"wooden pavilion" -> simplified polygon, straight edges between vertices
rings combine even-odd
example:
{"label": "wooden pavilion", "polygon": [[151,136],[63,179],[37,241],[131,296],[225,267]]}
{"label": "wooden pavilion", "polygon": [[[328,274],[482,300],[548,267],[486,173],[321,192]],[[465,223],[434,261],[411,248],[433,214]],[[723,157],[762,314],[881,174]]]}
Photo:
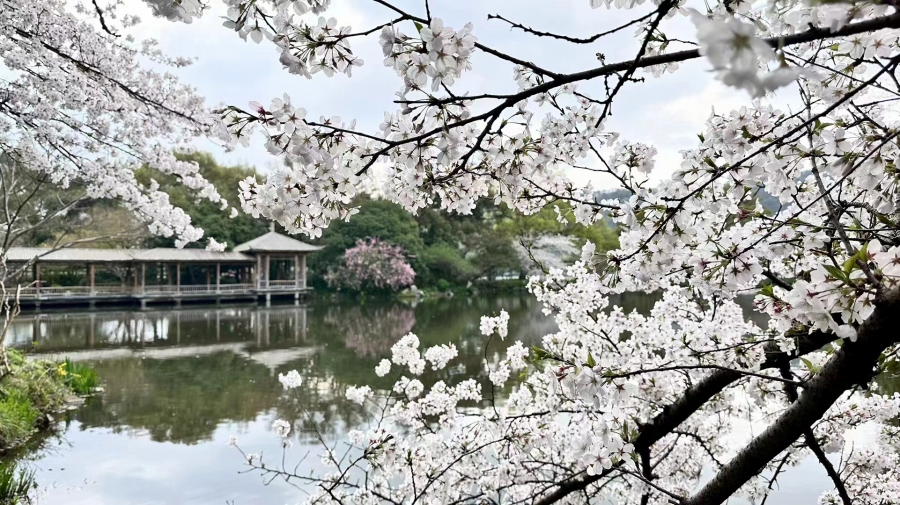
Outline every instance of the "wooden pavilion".
{"label": "wooden pavilion", "polygon": [[275,232],[270,232],[237,246],[231,252],[217,252],[198,249],[155,248],[149,249],[36,248],[28,247],[15,247],[8,250],[6,261],[12,267],[28,265],[27,273],[19,282],[19,297],[22,305],[39,307],[43,304],[140,304],[143,308],[149,303],[174,303],[179,306],[182,301],[216,301],[246,299],[264,299],[268,304],[273,297],[293,297],[296,301],[307,294],[306,255],[321,248]]}

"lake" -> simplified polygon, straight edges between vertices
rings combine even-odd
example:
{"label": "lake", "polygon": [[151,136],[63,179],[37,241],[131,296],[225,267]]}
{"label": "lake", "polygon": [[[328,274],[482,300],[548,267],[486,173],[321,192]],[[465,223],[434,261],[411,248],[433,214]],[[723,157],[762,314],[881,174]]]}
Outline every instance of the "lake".
{"label": "lake", "polygon": [[[318,431],[329,441],[340,441],[347,431],[364,424],[363,411],[343,397],[347,386],[366,384],[387,390],[391,384],[375,375],[374,368],[400,337],[412,331],[419,336],[423,349],[436,344],[454,342],[460,355],[440,377],[478,374],[485,355],[485,339],[478,330],[480,317],[504,310],[510,313],[509,336],[505,343],[495,339],[486,353],[500,352],[514,339],[537,345],[542,336],[557,329],[530,294],[432,299],[414,305],[397,301],[335,302],[321,298],[303,306],[246,306],[22,315],[13,328],[10,344],[60,361],[66,357],[92,365],[98,371],[106,391],[60,417],[58,434],[42,440],[23,458],[35,469],[41,489],[39,503],[77,505],[168,505],[189,504],[278,505],[302,502],[303,493],[285,481],[264,482],[258,474],[248,472],[240,453],[228,443],[234,435],[243,449],[279,458],[282,444],[270,426],[277,417],[297,421],[288,455],[298,460],[309,451],[313,454],[300,465],[299,474],[320,469],[317,455],[321,448],[312,435]],[[813,461],[792,470],[798,477],[781,480],[783,488],[767,504],[813,503],[829,479]],[[304,405],[313,415],[303,416],[283,398],[277,375],[296,368],[305,378],[302,390]],[[655,298],[642,295],[626,295],[614,301],[627,309],[648,310]],[[422,381],[427,385],[436,377],[430,370]],[[483,388],[489,383],[481,373]]]}

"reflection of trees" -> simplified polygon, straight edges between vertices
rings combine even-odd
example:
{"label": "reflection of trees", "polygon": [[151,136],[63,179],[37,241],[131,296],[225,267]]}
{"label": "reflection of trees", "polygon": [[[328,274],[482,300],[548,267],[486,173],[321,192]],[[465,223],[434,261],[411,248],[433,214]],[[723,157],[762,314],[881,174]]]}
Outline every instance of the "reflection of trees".
{"label": "reflection of trees", "polygon": [[278,399],[280,386],[268,368],[229,352],[223,352],[199,357],[163,360],[128,358],[92,364],[104,380],[106,387],[104,394],[93,399],[73,416],[86,427],[108,427],[118,432],[127,427],[147,430],[154,441],[169,441],[189,444],[210,439],[218,423],[224,421],[252,421],[261,412],[273,407]]}
{"label": "reflection of trees", "polygon": [[314,371],[297,368],[306,378],[302,386],[282,395],[275,408],[276,417],[292,423],[294,434],[304,442],[315,440],[320,436],[327,438],[338,436],[365,423],[366,419],[363,407],[349,401],[345,397],[346,389],[351,384],[337,382],[334,376],[314,375]]}
{"label": "reflection of trees", "polygon": [[379,356],[388,353],[392,345],[404,335],[410,332],[415,325],[416,319],[414,310],[403,305],[397,304],[373,306],[332,307],[324,315],[324,323],[335,326],[337,334],[342,335],[346,347],[353,350],[359,356]]}
{"label": "reflection of trees", "polygon": [[345,399],[346,383],[340,383],[332,375],[322,375],[306,358],[284,366],[280,373],[294,368],[307,377],[303,386],[293,391],[299,395],[300,404],[310,415],[301,414],[294,401],[289,401],[277,379],[277,373],[242,356],[227,351],[204,356],[161,360],[132,358],[92,363],[106,384],[105,392],[100,396],[92,398],[84,407],[73,414],[74,419],[82,423],[83,428],[104,427],[120,432],[131,429],[146,430],[153,441],[191,444],[210,439],[221,422],[250,422],[262,414],[274,409],[278,416],[293,421],[301,437],[312,436],[314,428],[324,434],[336,434],[362,422],[362,409]]}

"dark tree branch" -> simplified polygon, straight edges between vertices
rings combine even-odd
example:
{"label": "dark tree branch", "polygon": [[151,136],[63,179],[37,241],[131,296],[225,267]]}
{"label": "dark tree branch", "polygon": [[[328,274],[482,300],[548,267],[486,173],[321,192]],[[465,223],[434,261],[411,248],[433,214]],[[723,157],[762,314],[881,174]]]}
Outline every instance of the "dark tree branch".
{"label": "dark tree branch", "polygon": [[695,495],[684,501],[684,505],[717,505],[724,502],[749,480],[763,469],[766,464],[787,448],[795,441],[826,412],[839,397],[856,384],[870,380],[879,355],[888,347],[900,340],[900,334],[896,330],[899,321],[896,315],[900,307],[900,290],[896,289],[879,296],[875,311],[859,328],[857,342],[846,342],[822,368],[816,376],[809,380],[801,395],[774,423],[746,446]]}
{"label": "dark tree branch", "polygon": [[[843,505],[852,505],[852,502],[841,478],[830,461],[816,438],[812,427],[808,427],[803,434],[805,442],[810,449],[824,468],[834,484],[842,501]],[[785,384],[785,392],[790,402],[795,403],[798,398],[798,393],[796,387],[791,384]],[[790,368],[789,364],[783,364],[780,368],[781,376],[787,379],[791,378]]]}
{"label": "dark tree branch", "polygon": [[[680,398],[667,406],[648,423],[641,426],[638,435],[632,443],[637,453],[650,447],[674,430],[707,402],[733,383],[739,380],[742,376],[739,372],[731,370],[717,370],[699,382],[688,388]],[[796,337],[798,341],[796,351],[792,353],[785,353],[780,351],[776,343],[766,344],[766,359],[759,369],[777,368],[797,357],[813,352],[836,339],[834,334],[817,331],[812,333],[803,332]],[[608,475],[612,469],[597,475],[570,480],[559,485],[556,490],[536,502],[537,505],[547,505],[557,502],[573,492],[577,492]]]}
{"label": "dark tree branch", "polygon": [[772,272],[769,270],[765,270],[761,273],[775,285],[789,291],[793,289],[792,285],[778,277]]}
{"label": "dark tree branch", "polygon": [[[397,146],[420,141],[442,132],[487,119],[525,99],[547,92],[567,84],[583,81],[646,67],[695,59],[701,56],[697,49],[676,52],[630,60],[605,65],[585,71],[562,75],[551,73],[543,69],[530,67],[528,63],[505,55],[476,43],[478,48],[514,63],[526,66],[536,72],[551,75],[552,79],[544,83],[508,96],[497,106],[481,114],[471,116],[465,119],[439,126],[415,136],[396,141],[384,140],[385,146],[377,151],[366,156],[370,158],[366,165],[356,172],[360,176],[376,163],[377,159]],[[841,37],[888,28],[900,28],[900,12],[848,25],[832,33],[829,29],[815,28],[789,36],[764,39],[771,46],[781,48],[822,39]],[[424,22],[422,18],[413,16],[383,0],[373,0],[412,20]],[[435,106],[469,100],[465,97],[449,97],[431,101],[430,104]],[[840,101],[832,106],[835,108],[844,102]]]}
{"label": "dark tree branch", "polygon": [[578,44],[589,44],[605,36],[615,33],[635,24],[642,22],[652,16],[654,12],[650,12],[625,24],[607,31],[602,32],[589,37],[583,38],[575,37],[536,30],[515,22],[509,20],[498,14],[488,14],[488,20],[494,19],[498,19],[510,24],[512,28],[516,28],[539,37],[548,37]]}
{"label": "dark tree branch", "polygon": [[107,25],[105,20],[105,16],[103,11],[98,4],[97,0],[91,0],[97,14],[102,28],[105,32],[114,37],[119,37],[119,35],[113,32]]}

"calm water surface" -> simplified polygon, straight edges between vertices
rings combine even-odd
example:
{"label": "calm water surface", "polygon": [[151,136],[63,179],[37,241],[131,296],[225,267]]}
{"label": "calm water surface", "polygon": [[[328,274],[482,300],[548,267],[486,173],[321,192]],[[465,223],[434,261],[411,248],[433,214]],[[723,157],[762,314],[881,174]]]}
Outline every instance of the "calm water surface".
{"label": "calm water surface", "polygon": [[[274,505],[300,502],[304,495],[290,484],[278,480],[265,484],[258,474],[247,473],[242,457],[228,442],[235,435],[245,450],[281,457],[280,441],[270,428],[276,417],[296,421],[291,454],[296,461],[309,450],[314,455],[303,462],[297,473],[319,470],[319,445],[311,438],[316,430],[330,442],[339,441],[348,430],[365,425],[363,411],[343,398],[348,385],[370,384],[385,389],[392,385],[374,375],[374,366],[389,354],[393,343],[411,330],[419,336],[423,348],[453,341],[461,354],[451,367],[440,372],[442,379],[477,374],[485,385],[488,380],[480,373],[485,341],[478,331],[480,317],[504,309],[510,313],[510,336],[505,343],[495,342],[488,352],[502,352],[505,345],[517,339],[532,345],[557,328],[529,294],[431,300],[413,306],[401,302],[369,301],[362,304],[317,300],[306,306],[195,308],[134,312],[54,313],[22,316],[12,332],[13,344],[61,361],[64,357],[88,363],[98,370],[106,391],[61,418],[59,435],[47,439],[26,457],[37,472],[42,504],[93,505],[209,504]],[[788,484],[769,504],[812,503],[829,480],[812,462],[794,470],[801,477],[783,481]],[[307,377],[302,388],[303,402],[313,417],[302,416],[283,396],[277,375],[293,369]],[[615,302],[629,309],[648,310],[654,299],[633,294]],[[424,384],[437,377],[427,371]]]}

